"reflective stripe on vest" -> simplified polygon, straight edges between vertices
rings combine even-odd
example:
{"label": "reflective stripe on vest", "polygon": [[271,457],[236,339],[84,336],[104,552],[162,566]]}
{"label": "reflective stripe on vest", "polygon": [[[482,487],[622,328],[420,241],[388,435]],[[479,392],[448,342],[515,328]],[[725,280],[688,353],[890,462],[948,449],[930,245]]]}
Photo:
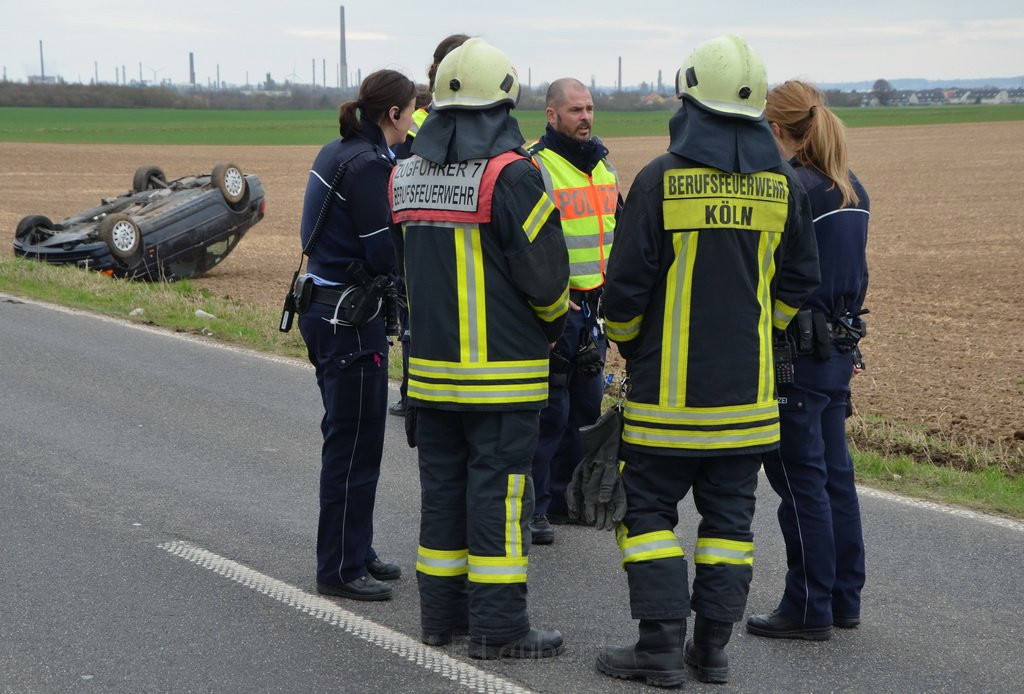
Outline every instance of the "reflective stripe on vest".
{"label": "reflective stripe on vest", "polygon": [[602,285],[609,255],[614,241],[615,214],[619,195],[619,187],[614,169],[602,159],[589,176],[549,149],[541,149],[534,154],[534,161],[541,171],[546,189],[560,211],[562,228],[570,259],[570,288],[581,290],[588,290]]}

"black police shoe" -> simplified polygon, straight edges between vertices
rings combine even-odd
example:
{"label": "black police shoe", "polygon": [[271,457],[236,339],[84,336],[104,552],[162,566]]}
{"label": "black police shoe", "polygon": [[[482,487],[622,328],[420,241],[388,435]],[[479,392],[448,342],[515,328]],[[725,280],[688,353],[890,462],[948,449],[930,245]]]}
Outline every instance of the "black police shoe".
{"label": "black police shoe", "polygon": [[811,626],[795,622],[784,616],[779,610],[775,610],[771,614],[751,616],[746,623],[746,628],[749,633],[760,636],[771,638],[800,639],[816,641],[830,640],[832,633],[832,626]]}
{"label": "black police shoe", "polygon": [[856,615],[854,616],[845,616],[833,614],[833,626],[838,628],[849,629],[857,628],[860,624],[860,617]]}
{"label": "black police shoe", "polygon": [[405,417],[407,414],[407,405],[403,400],[399,400],[388,407],[388,412],[392,415],[401,417]]}
{"label": "black police shoe", "polygon": [[323,595],[336,596],[355,600],[370,601],[389,600],[392,596],[392,587],[368,575],[366,575],[352,581],[338,585],[317,582],[317,592]]}
{"label": "black police shoe", "polygon": [[382,561],[379,558],[367,564],[367,569],[370,575],[379,581],[387,581],[396,580],[401,577],[401,568],[396,564]]}
{"label": "black police shoe", "polygon": [[498,659],[503,657],[520,658],[543,658],[556,656],[563,652],[564,646],[561,634],[556,630],[541,630],[531,627],[529,631],[521,637],[510,642],[499,644],[489,642],[485,639],[479,643],[471,639],[468,645],[468,653],[470,657],[478,659]]}
{"label": "black police shoe", "polygon": [[532,544],[539,545],[549,545],[553,543],[554,537],[554,530],[545,515],[537,515],[532,518],[530,526],[532,537]]}

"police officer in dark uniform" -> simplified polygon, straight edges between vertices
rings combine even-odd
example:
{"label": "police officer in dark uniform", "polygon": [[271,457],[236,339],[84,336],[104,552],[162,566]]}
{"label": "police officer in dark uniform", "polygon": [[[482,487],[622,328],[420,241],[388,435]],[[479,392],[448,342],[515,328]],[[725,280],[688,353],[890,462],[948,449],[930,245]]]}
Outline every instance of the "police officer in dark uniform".
{"label": "police officer in dark uniform", "polygon": [[778,518],[785,541],[788,568],[783,596],[773,613],[750,616],[745,627],[751,633],[765,637],[828,640],[834,627],[853,628],[860,624],[860,598],[865,579],[865,549],[852,460],[847,445],[845,422],[851,378],[862,366],[857,345],[865,330],[861,315],[868,284],[866,249],[870,208],[868,193],[848,167],[843,124],[828,108],[819,89],[802,81],[787,81],[768,92],[766,114],[783,155],[790,161],[809,195],[819,251],[822,282],[784,334],[795,352],[793,383],[780,385],[781,448],[765,457],[764,470],[772,487],[780,497]]}
{"label": "police officer in dark uniform", "polygon": [[[742,619],[752,573],[754,543],[750,528],[762,454],[778,447],[779,431],[771,338],[772,326],[783,328],[818,284],[817,256],[807,195],[779,154],[763,115],[767,85],[764,63],[741,38],[729,35],[696,46],[676,76],[682,108],[671,118],[669,151],[649,163],[633,182],[618,225],[615,251],[610,260],[604,298],[608,333],[626,360],[631,384],[623,414],[621,482],[626,496],[626,514],[615,530],[628,580],[632,616],[639,620],[639,641],[632,647],[606,649],[597,656],[597,669],[613,677],[644,680],[659,687],[680,685],[688,662],[702,681],[725,682],[728,678],[727,645],[734,623]],[[677,504],[691,491],[701,517],[693,558],[695,569],[691,602],[685,553],[673,530],[678,522]],[[683,646],[690,609],[696,613],[693,638]]]}
{"label": "police officer in dark uniform", "polygon": [[417,86],[401,73],[384,69],[368,76],[362,83],[357,101],[343,103],[339,113],[341,138],[324,145],[314,161],[306,188],[300,238],[308,254],[308,274],[301,278],[299,327],[315,371],[325,410],[321,425],[323,438],[317,554],[317,588],[320,593],[360,600],[383,600],[391,597],[391,586],[383,582],[400,578],[400,567],[380,560],[372,546],[374,502],[383,448],[388,382],[388,341],[383,310],[363,324],[354,324],[345,306],[361,276],[396,278],[397,268],[387,196],[388,178],[395,162],[389,147],[403,140],[411,124]]}
{"label": "police officer in dark uniform", "polygon": [[519,97],[518,78],[506,55],[486,42],[473,37],[451,52],[439,64],[432,111],[421,127],[412,148],[413,156],[398,163],[391,184],[391,203],[404,238],[398,249],[406,274],[411,332],[408,396],[413,435],[418,448],[421,489],[421,517],[417,567],[423,642],[432,645],[448,645],[456,634],[469,633],[468,654],[477,659],[551,657],[564,649],[559,631],[532,628],[527,611],[527,577],[533,495],[529,472],[538,432],[538,413],[547,399],[549,345],[561,334],[568,308],[568,257],[556,209],[522,146],[525,142],[510,111]]}

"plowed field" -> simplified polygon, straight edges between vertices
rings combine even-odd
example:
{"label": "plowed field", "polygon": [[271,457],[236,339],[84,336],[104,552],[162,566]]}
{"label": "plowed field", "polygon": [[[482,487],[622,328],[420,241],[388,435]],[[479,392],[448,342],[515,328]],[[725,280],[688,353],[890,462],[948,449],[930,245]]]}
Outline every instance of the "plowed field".
{"label": "plowed field", "polygon": [[[966,433],[1007,447],[1018,456],[1024,449],[1024,216],[1020,211],[1024,189],[1024,122],[1012,122],[850,130],[851,163],[871,195],[869,335],[862,344],[869,370],[853,382],[858,412],[926,425],[933,430]],[[170,178],[211,169],[217,163],[230,161],[260,176],[267,190],[268,213],[221,265],[193,283],[217,293],[278,309],[282,292],[299,260],[297,232],[307,171],[318,147],[196,147],[56,145],[0,143],[0,226],[10,237],[22,216],[41,213],[56,220],[97,203],[100,198],[130,189],[134,169],[142,164],[158,164]],[[665,149],[667,138],[618,138],[606,141],[626,189],[641,166]]]}

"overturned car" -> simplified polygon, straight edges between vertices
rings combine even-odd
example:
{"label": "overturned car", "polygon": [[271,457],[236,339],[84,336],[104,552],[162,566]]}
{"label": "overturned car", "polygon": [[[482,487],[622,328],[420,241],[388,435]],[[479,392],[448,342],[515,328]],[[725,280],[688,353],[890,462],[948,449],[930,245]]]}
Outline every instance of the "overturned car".
{"label": "overturned car", "polygon": [[17,255],[60,264],[70,264],[116,276],[137,279],[173,281],[201,275],[222,261],[250,228],[261,220],[265,213],[265,190],[255,174],[244,174],[234,163],[217,164],[211,172],[169,180],[158,166],[143,166],[136,169],[130,192],[101,200],[101,204],[55,223],[44,215],[29,215],[18,223],[13,244]]}

